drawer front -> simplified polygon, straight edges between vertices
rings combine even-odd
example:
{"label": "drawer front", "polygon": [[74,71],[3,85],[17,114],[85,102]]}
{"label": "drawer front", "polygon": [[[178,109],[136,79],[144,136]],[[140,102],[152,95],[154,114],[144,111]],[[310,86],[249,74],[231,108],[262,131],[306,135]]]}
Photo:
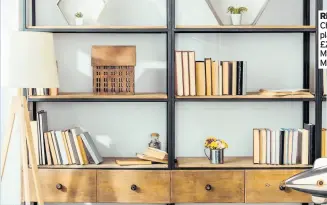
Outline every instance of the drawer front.
{"label": "drawer front", "polygon": [[300,172],[305,170],[249,170],[245,172],[245,179],[246,201],[248,203],[269,203],[280,202],[280,203],[284,202],[305,203],[311,202],[311,195],[296,191],[292,189],[286,189],[284,192],[279,189],[281,182]]}
{"label": "drawer front", "polygon": [[201,171],[195,170],[183,170],[178,171],[172,171],[172,203],[215,203],[240,202],[240,203],[244,202],[244,170],[227,171],[221,170],[217,171],[205,170]]}
{"label": "drawer front", "polygon": [[[63,170],[57,169],[40,169],[38,170],[41,190],[43,196],[44,202],[96,202],[96,170],[71,170],[67,169]],[[31,169],[29,170],[30,190],[30,201],[37,201],[35,191],[33,178]]]}
{"label": "drawer front", "polygon": [[170,171],[153,171],[120,170],[97,170],[97,201],[101,203],[104,202],[134,203],[170,203]]}

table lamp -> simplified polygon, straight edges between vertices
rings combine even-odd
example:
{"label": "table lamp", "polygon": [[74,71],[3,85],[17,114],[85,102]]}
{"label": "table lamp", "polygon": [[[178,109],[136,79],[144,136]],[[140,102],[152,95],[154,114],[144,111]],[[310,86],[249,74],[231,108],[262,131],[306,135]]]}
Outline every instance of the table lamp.
{"label": "table lamp", "polygon": [[[8,71],[8,75],[1,87],[16,88],[20,90],[24,88],[59,88],[58,75],[54,47],[53,37],[52,33],[38,32],[27,32],[20,31],[14,32],[10,35],[9,62]],[[11,103],[10,116],[7,133],[5,133],[3,144],[2,156],[1,181],[5,170],[5,167],[10,141],[15,120],[19,119],[21,130],[21,150],[24,185],[24,194],[25,202],[29,204],[28,162],[27,157],[28,155],[33,178],[36,196],[39,205],[43,205],[44,204],[40,187],[40,182],[38,178],[38,170],[35,151],[33,142],[29,114],[26,97],[22,96],[22,92],[18,92],[18,96],[14,96]]]}

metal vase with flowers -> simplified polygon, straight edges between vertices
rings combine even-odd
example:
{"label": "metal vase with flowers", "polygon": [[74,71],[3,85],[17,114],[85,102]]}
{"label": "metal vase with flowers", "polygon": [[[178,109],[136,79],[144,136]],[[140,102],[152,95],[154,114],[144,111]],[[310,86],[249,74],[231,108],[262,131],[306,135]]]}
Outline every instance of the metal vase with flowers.
{"label": "metal vase with flowers", "polygon": [[[223,140],[218,139],[214,137],[208,137],[205,142],[205,147],[204,152],[207,157],[210,161],[211,164],[224,164],[224,149],[228,148],[228,144]],[[210,153],[208,157],[206,150],[209,149],[210,151]]]}

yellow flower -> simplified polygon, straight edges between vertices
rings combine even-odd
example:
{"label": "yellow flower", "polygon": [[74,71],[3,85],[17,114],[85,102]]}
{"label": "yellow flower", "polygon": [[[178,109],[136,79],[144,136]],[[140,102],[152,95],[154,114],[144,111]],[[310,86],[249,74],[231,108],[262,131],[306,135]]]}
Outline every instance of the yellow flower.
{"label": "yellow flower", "polygon": [[204,145],[205,145],[206,148],[209,148],[211,143],[216,141],[218,140],[214,137],[211,136],[207,138]]}
{"label": "yellow flower", "polygon": [[216,141],[214,141],[210,143],[209,148],[212,149],[217,149],[218,147],[218,143],[220,142]]}

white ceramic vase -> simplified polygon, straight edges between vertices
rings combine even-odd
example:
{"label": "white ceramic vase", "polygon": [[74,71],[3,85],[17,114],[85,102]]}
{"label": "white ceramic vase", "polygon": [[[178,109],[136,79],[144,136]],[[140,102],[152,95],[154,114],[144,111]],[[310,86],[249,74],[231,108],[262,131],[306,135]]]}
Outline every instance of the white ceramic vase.
{"label": "white ceramic vase", "polygon": [[243,14],[231,14],[231,17],[232,25],[241,25],[242,15]]}
{"label": "white ceramic vase", "polygon": [[75,18],[75,23],[78,27],[79,26],[83,25],[83,18]]}

